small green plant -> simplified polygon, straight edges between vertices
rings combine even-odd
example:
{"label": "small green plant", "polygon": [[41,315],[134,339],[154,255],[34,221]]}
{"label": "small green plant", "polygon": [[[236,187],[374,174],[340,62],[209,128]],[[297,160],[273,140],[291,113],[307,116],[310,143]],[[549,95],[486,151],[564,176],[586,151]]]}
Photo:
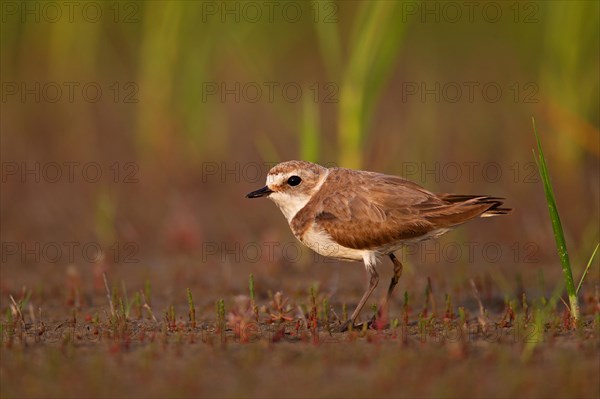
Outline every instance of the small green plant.
{"label": "small green plant", "polygon": [[190,325],[192,329],[196,327],[196,312],[191,291],[188,287],[187,289],[187,294],[189,310],[189,317]]}
{"label": "small green plant", "polygon": [[115,317],[115,310],[113,301],[107,278],[105,273],[102,274],[106,292],[107,300],[108,300],[111,313],[111,316]]}
{"label": "small green plant", "polygon": [[318,316],[317,299],[317,293],[318,287],[315,285],[311,285],[309,288],[310,304],[309,321],[308,319],[309,324],[312,324],[316,329]]}
{"label": "small green plant", "polygon": [[216,303],[216,308],[217,324],[219,328],[220,331],[224,329],[225,317],[225,306],[224,299],[219,299]]}
{"label": "small green plant", "polygon": [[432,314],[436,314],[436,309],[435,300],[433,295],[433,291],[431,279],[429,276],[427,279],[427,283],[424,294],[425,303],[424,312],[423,310],[425,317],[427,314],[431,308]]}
{"label": "small green plant", "polygon": [[145,282],[144,289],[145,301],[149,306],[151,303],[151,284],[149,279],[148,278]]}
{"label": "small green plant", "polygon": [[310,305],[310,310],[306,321],[307,325],[307,329],[310,329],[313,344],[319,344],[318,327],[318,317],[317,300],[317,296],[318,286],[315,284],[309,287]]}
{"label": "small green plant", "polygon": [[527,301],[526,293],[523,293],[522,295],[522,299],[523,317],[523,322],[527,322],[527,321],[529,317],[529,307]]}
{"label": "small green plant", "polygon": [[252,302],[253,306],[255,302],[255,300],[254,278],[252,272],[249,276],[249,288],[250,298]]}
{"label": "small green plant", "polygon": [[259,310],[255,300],[255,291],[254,278],[252,272],[249,276],[249,288],[252,311],[257,322],[259,321]]}
{"label": "small green plant", "polygon": [[142,318],[142,296],[140,292],[135,292],[133,298],[131,306],[135,314],[135,316],[138,320]]}
{"label": "small green plant", "polygon": [[542,148],[541,142],[535,124],[535,119],[532,118],[533,129],[536,140],[538,153],[533,150],[534,156],[544,188],[547,203],[555,239],[557,249],[563,272],[565,284],[569,300],[569,308],[574,325],[578,324],[579,316],[579,310],[578,293],[585,278],[598,248],[598,244],[592,255],[576,289],[574,284],[572,270],[561,221],[559,214],[547,165]]}
{"label": "small green plant", "polygon": [[9,306],[6,310],[5,318],[7,326],[8,325],[12,325],[13,323],[13,317],[12,310]]}
{"label": "small green plant", "polygon": [[453,309],[451,296],[447,293],[445,296],[445,303],[446,307],[445,312],[444,319],[449,320],[455,319],[454,318],[454,314]]}
{"label": "small green plant", "polygon": [[121,301],[121,310],[126,319],[128,319],[130,314],[132,304],[129,302],[127,292],[126,285],[124,280],[122,280],[121,283],[121,294],[122,298],[120,299]]}
{"label": "small green plant", "polygon": [[16,302],[12,295],[9,295],[10,301],[11,299],[13,309],[13,313],[18,317],[22,324],[23,325],[25,325],[25,320],[21,310],[22,304],[20,300],[19,303]]}
{"label": "small green plant", "polygon": [[143,304],[143,308],[148,312],[148,314],[152,320],[156,323],[158,322],[152,311],[152,310],[149,304],[148,303],[147,296],[145,292],[140,290],[140,293]]}
{"label": "small green plant", "polygon": [[547,316],[546,311],[542,308],[536,308],[534,311],[534,323],[531,329],[531,333],[527,336],[524,349],[521,356],[522,361],[528,361],[533,354],[534,350],[538,345],[539,343],[543,342],[544,338],[545,321]]}
{"label": "small green plant", "polygon": [[461,306],[461,307],[458,308],[459,319],[460,321],[460,325],[464,327],[465,326],[467,325],[467,317],[466,313],[465,308]]}
{"label": "small green plant", "polygon": [[508,327],[512,326],[515,319],[514,304],[514,302],[509,300],[505,300],[505,310],[501,320],[499,324],[502,327]]}
{"label": "small green plant", "polygon": [[125,304],[126,300],[125,302],[122,297],[118,297],[119,309],[120,316],[125,320],[129,319],[128,318],[128,312]]}
{"label": "small green plant", "polygon": [[176,316],[175,309],[173,305],[170,305],[167,309],[165,313],[165,318],[166,324],[168,331],[175,331],[176,329]]}

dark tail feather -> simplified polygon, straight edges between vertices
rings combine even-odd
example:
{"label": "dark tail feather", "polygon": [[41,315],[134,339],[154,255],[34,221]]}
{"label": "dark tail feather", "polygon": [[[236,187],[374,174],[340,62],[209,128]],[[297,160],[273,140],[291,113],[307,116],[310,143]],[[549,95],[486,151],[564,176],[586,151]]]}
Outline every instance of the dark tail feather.
{"label": "dark tail feather", "polygon": [[475,205],[490,204],[489,208],[480,215],[480,217],[490,217],[512,213],[512,208],[505,208],[501,207],[503,204],[505,199],[500,197],[496,197],[481,195],[467,195],[445,194],[438,194],[438,197],[443,200],[450,203],[470,203],[470,205]]}

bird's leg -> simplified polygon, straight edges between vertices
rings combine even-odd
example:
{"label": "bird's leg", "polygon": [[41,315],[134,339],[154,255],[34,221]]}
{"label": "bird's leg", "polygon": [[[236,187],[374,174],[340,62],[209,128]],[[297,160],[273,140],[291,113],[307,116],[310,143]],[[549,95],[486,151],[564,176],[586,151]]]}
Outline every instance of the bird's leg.
{"label": "bird's leg", "polygon": [[350,319],[341,326],[340,331],[346,331],[351,323],[354,324],[366,302],[376,287],[378,283],[379,279],[379,275],[375,269],[374,265],[367,265],[367,270],[369,273],[369,286],[366,292],[365,292],[356,308],[352,314]]}
{"label": "bird's leg", "polygon": [[393,271],[394,273],[390,282],[385,302],[384,304],[387,305],[391,297],[392,293],[400,278],[402,273],[403,266],[399,260],[395,256],[392,252],[389,256],[392,262],[394,267]]}
{"label": "bird's leg", "polygon": [[[389,256],[393,264],[393,275],[391,279],[387,294],[385,299],[379,309],[377,314],[377,318],[381,318],[382,314],[387,311],[387,307],[391,298],[393,291],[400,279],[402,272],[403,266],[399,260],[395,256],[392,252]],[[370,321],[370,325],[375,321],[375,317]]]}

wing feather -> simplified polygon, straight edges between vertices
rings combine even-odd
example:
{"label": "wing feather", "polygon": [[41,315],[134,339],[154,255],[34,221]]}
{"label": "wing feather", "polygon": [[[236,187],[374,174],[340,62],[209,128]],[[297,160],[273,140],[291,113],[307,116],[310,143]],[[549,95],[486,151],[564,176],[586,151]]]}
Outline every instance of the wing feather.
{"label": "wing feather", "polygon": [[331,168],[327,181],[292,221],[292,229],[299,238],[312,226],[313,221],[338,244],[352,249],[373,249],[392,243],[426,236],[433,231],[455,226],[480,215],[490,209],[498,206],[498,199],[484,196],[436,195],[414,183],[399,177],[376,173],[339,168]]}

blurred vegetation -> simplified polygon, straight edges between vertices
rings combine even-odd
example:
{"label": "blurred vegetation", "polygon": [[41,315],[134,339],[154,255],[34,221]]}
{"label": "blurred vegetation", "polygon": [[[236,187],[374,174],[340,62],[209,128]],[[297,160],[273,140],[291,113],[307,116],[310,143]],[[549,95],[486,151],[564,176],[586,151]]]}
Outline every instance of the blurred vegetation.
{"label": "blurred vegetation", "polygon": [[[1,35],[2,120],[2,162],[99,162],[106,176],[113,162],[135,162],[139,167],[139,184],[115,184],[37,185],[9,180],[2,190],[3,240],[43,239],[52,235],[110,241],[116,239],[137,240],[147,252],[168,247],[173,240],[192,250],[207,240],[236,240],[257,234],[267,224],[283,234],[287,229],[273,209],[248,212],[243,194],[261,185],[268,166],[257,181],[221,174],[205,176],[206,163],[235,170],[248,163],[276,162],[299,158],[402,175],[405,162],[432,169],[435,163],[496,162],[502,167],[502,178],[494,183],[482,178],[480,168],[473,181],[463,177],[456,182],[414,174],[408,177],[435,191],[479,192],[505,196],[517,210],[513,223],[499,224],[500,238],[542,242],[542,253],[553,254],[550,230],[544,212],[542,193],[525,179],[533,145],[529,121],[533,114],[544,134],[546,154],[556,162],[553,175],[558,204],[564,211],[565,235],[583,248],[592,248],[598,238],[599,196],[599,2],[571,1],[500,3],[501,17],[494,23],[481,12],[487,3],[479,3],[470,21],[468,10],[460,3],[462,15],[457,21],[444,2],[313,2],[278,2],[271,19],[265,8],[258,19],[246,3],[161,1],[102,3],[102,16],[97,23],[82,18],[83,2],[70,22],[65,9],[57,22],[44,17],[44,3],[28,3],[34,14],[3,7]],[[33,101],[33,95],[8,95],[6,83],[31,85],[56,81],[64,89],[61,101]],[[85,100],[82,87],[92,81],[103,89],[99,102]],[[503,89],[498,101],[487,101],[480,88],[489,81]],[[74,101],[67,101],[65,82],[77,82]],[[472,101],[467,96],[467,82],[479,82]],[[439,83],[442,87],[440,100],[426,92]],[[463,89],[459,101],[452,101],[454,83]],[[293,16],[300,9],[300,18],[282,17],[284,8]]]}
{"label": "blurred vegetation", "polygon": [[[589,256],[600,237],[600,3],[596,1],[498,1],[492,2],[398,1],[176,1],[26,2],[0,2],[0,76],[2,84],[0,119],[0,230],[2,249],[0,288],[1,335],[0,396],[111,396],[149,391],[154,396],[281,396],[300,392],[307,396],[384,396],[401,392],[407,396],[552,396],[597,397],[600,257]],[[436,241],[410,247],[398,254],[405,266],[397,296],[390,306],[394,338],[389,340],[375,331],[355,331],[343,345],[330,345],[331,335],[321,331],[323,345],[278,343],[279,333],[251,345],[224,344],[211,338],[204,343],[196,332],[210,319],[233,324],[232,319],[286,318],[289,297],[306,319],[309,286],[313,319],[342,315],[357,302],[365,282],[364,267],[326,260],[297,245],[281,213],[268,201],[246,201],[244,194],[261,186],[271,164],[295,158],[402,175],[433,191],[505,196],[513,215],[470,223]],[[564,286],[542,187],[533,156],[532,115],[541,134],[552,177],[554,207],[561,209],[560,247],[569,248],[573,276],[587,275],[575,292],[585,324],[569,332],[560,298]],[[463,328],[470,344],[449,339],[431,340],[425,326]],[[62,180],[51,182],[39,169],[55,164],[61,168]],[[36,259],[35,245],[64,251],[58,262],[51,251]],[[31,251],[27,254],[7,254],[5,243]],[[386,260],[379,269],[384,282],[392,272]],[[406,341],[397,329],[398,321],[412,330]],[[107,332],[88,342],[91,327]],[[103,257],[82,260],[82,255],[94,255],[101,246]],[[381,283],[370,305],[388,288]],[[96,182],[85,181],[97,169],[101,174]],[[67,256],[72,243],[76,258]],[[66,164],[75,165],[72,177]]]}
{"label": "blurred vegetation", "polygon": [[[323,120],[317,117],[318,113],[337,114],[329,123],[333,128],[321,159],[359,168],[372,158],[364,147],[370,137],[387,131],[372,120],[385,101],[397,109],[404,107],[396,91],[385,90],[399,81],[449,82],[458,77],[475,78],[481,76],[503,83],[499,78],[501,71],[509,72],[517,82],[528,78],[539,85],[538,105],[559,112],[550,121],[560,123],[564,155],[583,157],[586,151],[597,155],[598,99],[598,4],[594,2],[528,2],[519,11],[508,5],[500,10],[503,16],[498,23],[489,22],[477,11],[471,23],[466,14],[453,24],[450,11],[439,4],[430,7],[430,14],[421,15],[419,2],[288,2],[301,10],[301,18],[285,18],[283,12],[274,12],[271,22],[265,9],[258,8],[261,18],[253,18],[253,10],[239,3],[223,10],[222,2],[124,2],[102,8],[102,16],[96,24],[85,21],[83,10],[76,7],[72,23],[65,15],[56,22],[51,22],[48,9],[23,15],[4,10],[2,29],[2,81],[79,82],[134,82],[138,91],[131,98],[139,101],[123,110],[113,106],[99,110],[98,104],[75,99],[74,103],[59,100],[52,118],[71,117],[67,132],[52,132],[56,148],[62,147],[60,140],[68,140],[68,130],[80,137],[74,148],[96,155],[90,139],[106,133],[95,119],[108,118],[122,110],[130,128],[119,127],[134,147],[136,158],[168,157],[173,152],[184,155],[187,162],[196,162],[211,153],[224,157],[241,135],[247,135],[256,146],[265,134],[281,148],[289,138],[295,147],[316,153],[317,140],[308,131],[324,132]],[[235,83],[257,82],[300,83],[304,101],[290,102],[277,95],[272,104],[268,104],[264,85],[261,101],[235,100],[234,96],[206,95],[206,83],[223,82],[231,89]],[[311,84],[332,82],[337,86],[332,107],[320,100],[307,104]],[[236,111],[261,112],[252,126],[238,126],[231,117]],[[424,130],[417,132],[428,146],[442,132]],[[11,96],[4,106],[24,112],[28,108]],[[516,100],[502,108],[526,108],[529,113],[540,110]],[[42,131],[25,124],[22,135],[43,135]],[[301,151],[278,149],[282,158],[300,156]],[[4,125],[11,129],[22,114],[16,113]],[[486,51],[496,56],[486,61],[478,51]],[[61,124],[45,119],[46,130]],[[121,87],[121,98],[133,92]],[[41,112],[37,103],[27,111]],[[248,159],[256,158],[244,147]],[[275,10],[286,9],[283,1]],[[394,126],[394,132],[409,133]]]}

